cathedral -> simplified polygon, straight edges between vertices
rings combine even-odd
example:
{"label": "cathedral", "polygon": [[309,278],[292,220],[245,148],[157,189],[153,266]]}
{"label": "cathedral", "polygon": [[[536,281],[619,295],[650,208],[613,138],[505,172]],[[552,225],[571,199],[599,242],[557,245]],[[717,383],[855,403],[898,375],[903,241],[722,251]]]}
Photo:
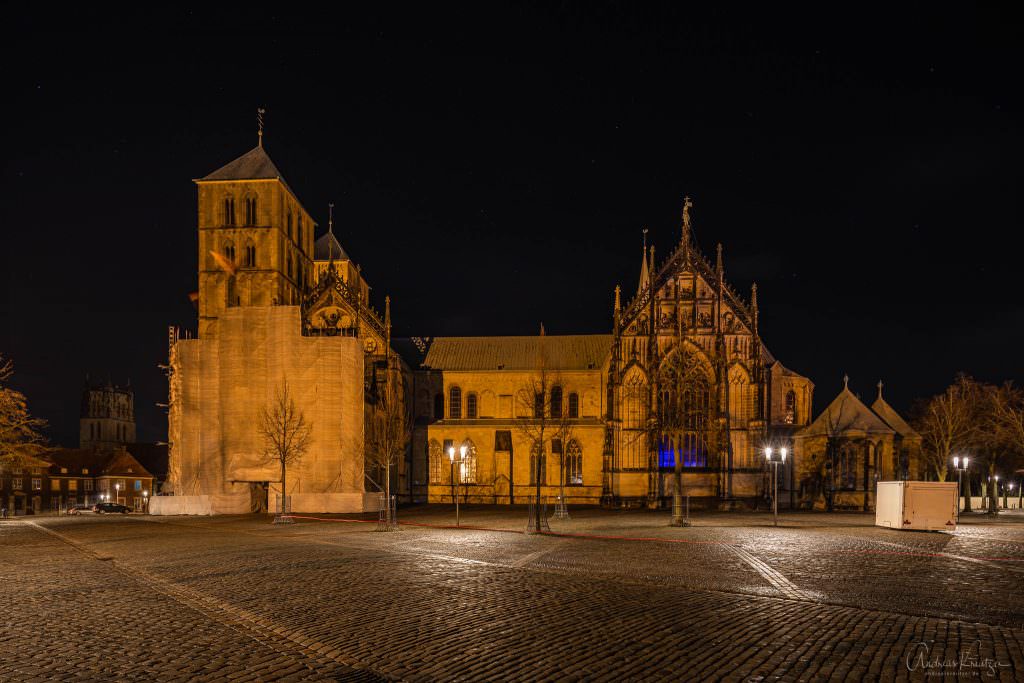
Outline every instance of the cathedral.
{"label": "cathedral", "polygon": [[[692,239],[690,199],[683,204],[677,242],[663,259],[645,245],[633,295],[609,291],[609,328],[596,334],[514,336],[392,338],[389,301],[382,314],[370,304],[368,282],[333,234],[333,218],[317,239],[318,225],[267,154],[261,138],[258,147],[198,180],[198,331],[194,336],[172,328],[169,339],[169,494],[151,502],[153,513],[232,513],[272,509],[281,494],[281,466],[268,455],[260,423],[266,408],[284,387],[311,429],[308,451],[287,466],[287,495],[295,512],[344,512],[376,509],[384,489],[407,501],[526,504],[538,491],[546,501],[659,508],[669,503],[678,486],[700,506],[725,508],[751,504],[765,493],[766,467],[760,454],[767,443],[792,449],[794,434],[810,423],[813,383],[776,360],[760,337],[757,286],[744,296],[728,285],[722,245],[710,260]],[[400,458],[381,459],[378,433],[390,395],[403,407],[387,414],[402,430]],[[797,489],[792,459],[780,473],[783,491]]]}

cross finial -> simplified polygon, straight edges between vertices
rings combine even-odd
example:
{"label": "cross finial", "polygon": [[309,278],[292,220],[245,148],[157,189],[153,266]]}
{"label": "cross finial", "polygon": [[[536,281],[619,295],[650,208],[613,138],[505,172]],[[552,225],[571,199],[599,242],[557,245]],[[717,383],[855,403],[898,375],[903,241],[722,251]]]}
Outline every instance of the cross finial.
{"label": "cross finial", "polygon": [[849,377],[846,373],[843,377],[844,386],[844,390],[848,389],[848,385]]}
{"label": "cross finial", "polygon": [[329,203],[329,232],[333,233],[333,213],[334,203]]}
{"label": "cross finial", "polygon": [[646,253],[647,245],[647,238],[648,228],[644,227],[642,230],[643,238],[643,248],[645,253]]}
{"label": "cross finial", "polygon": [[878,392],[878,399],[881,400],[882,398],[883,383],[880,379],[877,384]]}
{"label": "cross finial", "polygon": [[257,108],[258,134],[258,144],[261,148],[263,145],[264,123],[263,117],[265,113],[265,108]]}

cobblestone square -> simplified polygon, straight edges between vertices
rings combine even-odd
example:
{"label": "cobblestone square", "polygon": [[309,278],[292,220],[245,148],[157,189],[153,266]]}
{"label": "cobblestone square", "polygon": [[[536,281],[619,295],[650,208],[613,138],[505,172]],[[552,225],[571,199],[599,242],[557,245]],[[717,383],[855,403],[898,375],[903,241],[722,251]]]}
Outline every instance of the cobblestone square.
{"label": "cobblestone square", "polygon": [[1014,681],[1024,677],[1024,516],[968,516],[954,533],[901,532],[874,527],[869,514],[782,514],[777,529],[765,513],[700,513],[691,528],[669,528],[667,513],[573,510],[571,520],[551,520],[552,535],[525,535],[525,508],[463,507],[462,528],[454,529],[454,510],[445,505],[402,509],[400,532],[377,533],[372,519],[298,516],[292,525],[274,525],[264,516],[154,518],[143,515],[22,518],[0,522],[0,565],[4,578],[4,628],[0,640],[0,681],[89,681],[520,680],[880,680],[967,679]]}

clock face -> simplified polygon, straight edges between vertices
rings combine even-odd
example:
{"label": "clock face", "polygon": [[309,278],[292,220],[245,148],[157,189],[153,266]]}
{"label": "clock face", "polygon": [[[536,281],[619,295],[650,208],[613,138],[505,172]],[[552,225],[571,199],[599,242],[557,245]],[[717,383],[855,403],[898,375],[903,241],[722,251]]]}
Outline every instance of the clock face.
{"label": "clock face", "polygon": [[377,346],[376,342],[372,339],[367,339],[364,344],[364,349],[365,347],[366,352],[371,353],[375,351]]}

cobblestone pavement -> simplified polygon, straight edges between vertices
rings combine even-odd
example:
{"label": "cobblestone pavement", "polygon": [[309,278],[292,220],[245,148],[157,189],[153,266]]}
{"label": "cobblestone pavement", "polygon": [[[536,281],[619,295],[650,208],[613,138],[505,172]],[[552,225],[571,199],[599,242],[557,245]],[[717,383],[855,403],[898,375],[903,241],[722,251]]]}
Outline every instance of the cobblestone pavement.
{"label": "cobblestone pavement", "polygon": [[863,515],[783,514],[776,530],[764,514],[699,514],[690,529],[669,528],[665,513],[573,510],[571,520],[551,520],[553,536],[525,536],[525,509],[464,508],[463,523],[488,529],[452,529],[453,510],[440,506],[401,510],[402,532],[374,533],[375,525],[328,516],[275,526],[262,517],[162,518],[139,516],[56,518],[0,522],[0,569],[4,575],[3,631],[0,635],[0,680],[492,680],[918,680],[930,676],[1012,681],[1024,678],[1024,517],[967,518],[955,533],[929,534],[878,529]]}

